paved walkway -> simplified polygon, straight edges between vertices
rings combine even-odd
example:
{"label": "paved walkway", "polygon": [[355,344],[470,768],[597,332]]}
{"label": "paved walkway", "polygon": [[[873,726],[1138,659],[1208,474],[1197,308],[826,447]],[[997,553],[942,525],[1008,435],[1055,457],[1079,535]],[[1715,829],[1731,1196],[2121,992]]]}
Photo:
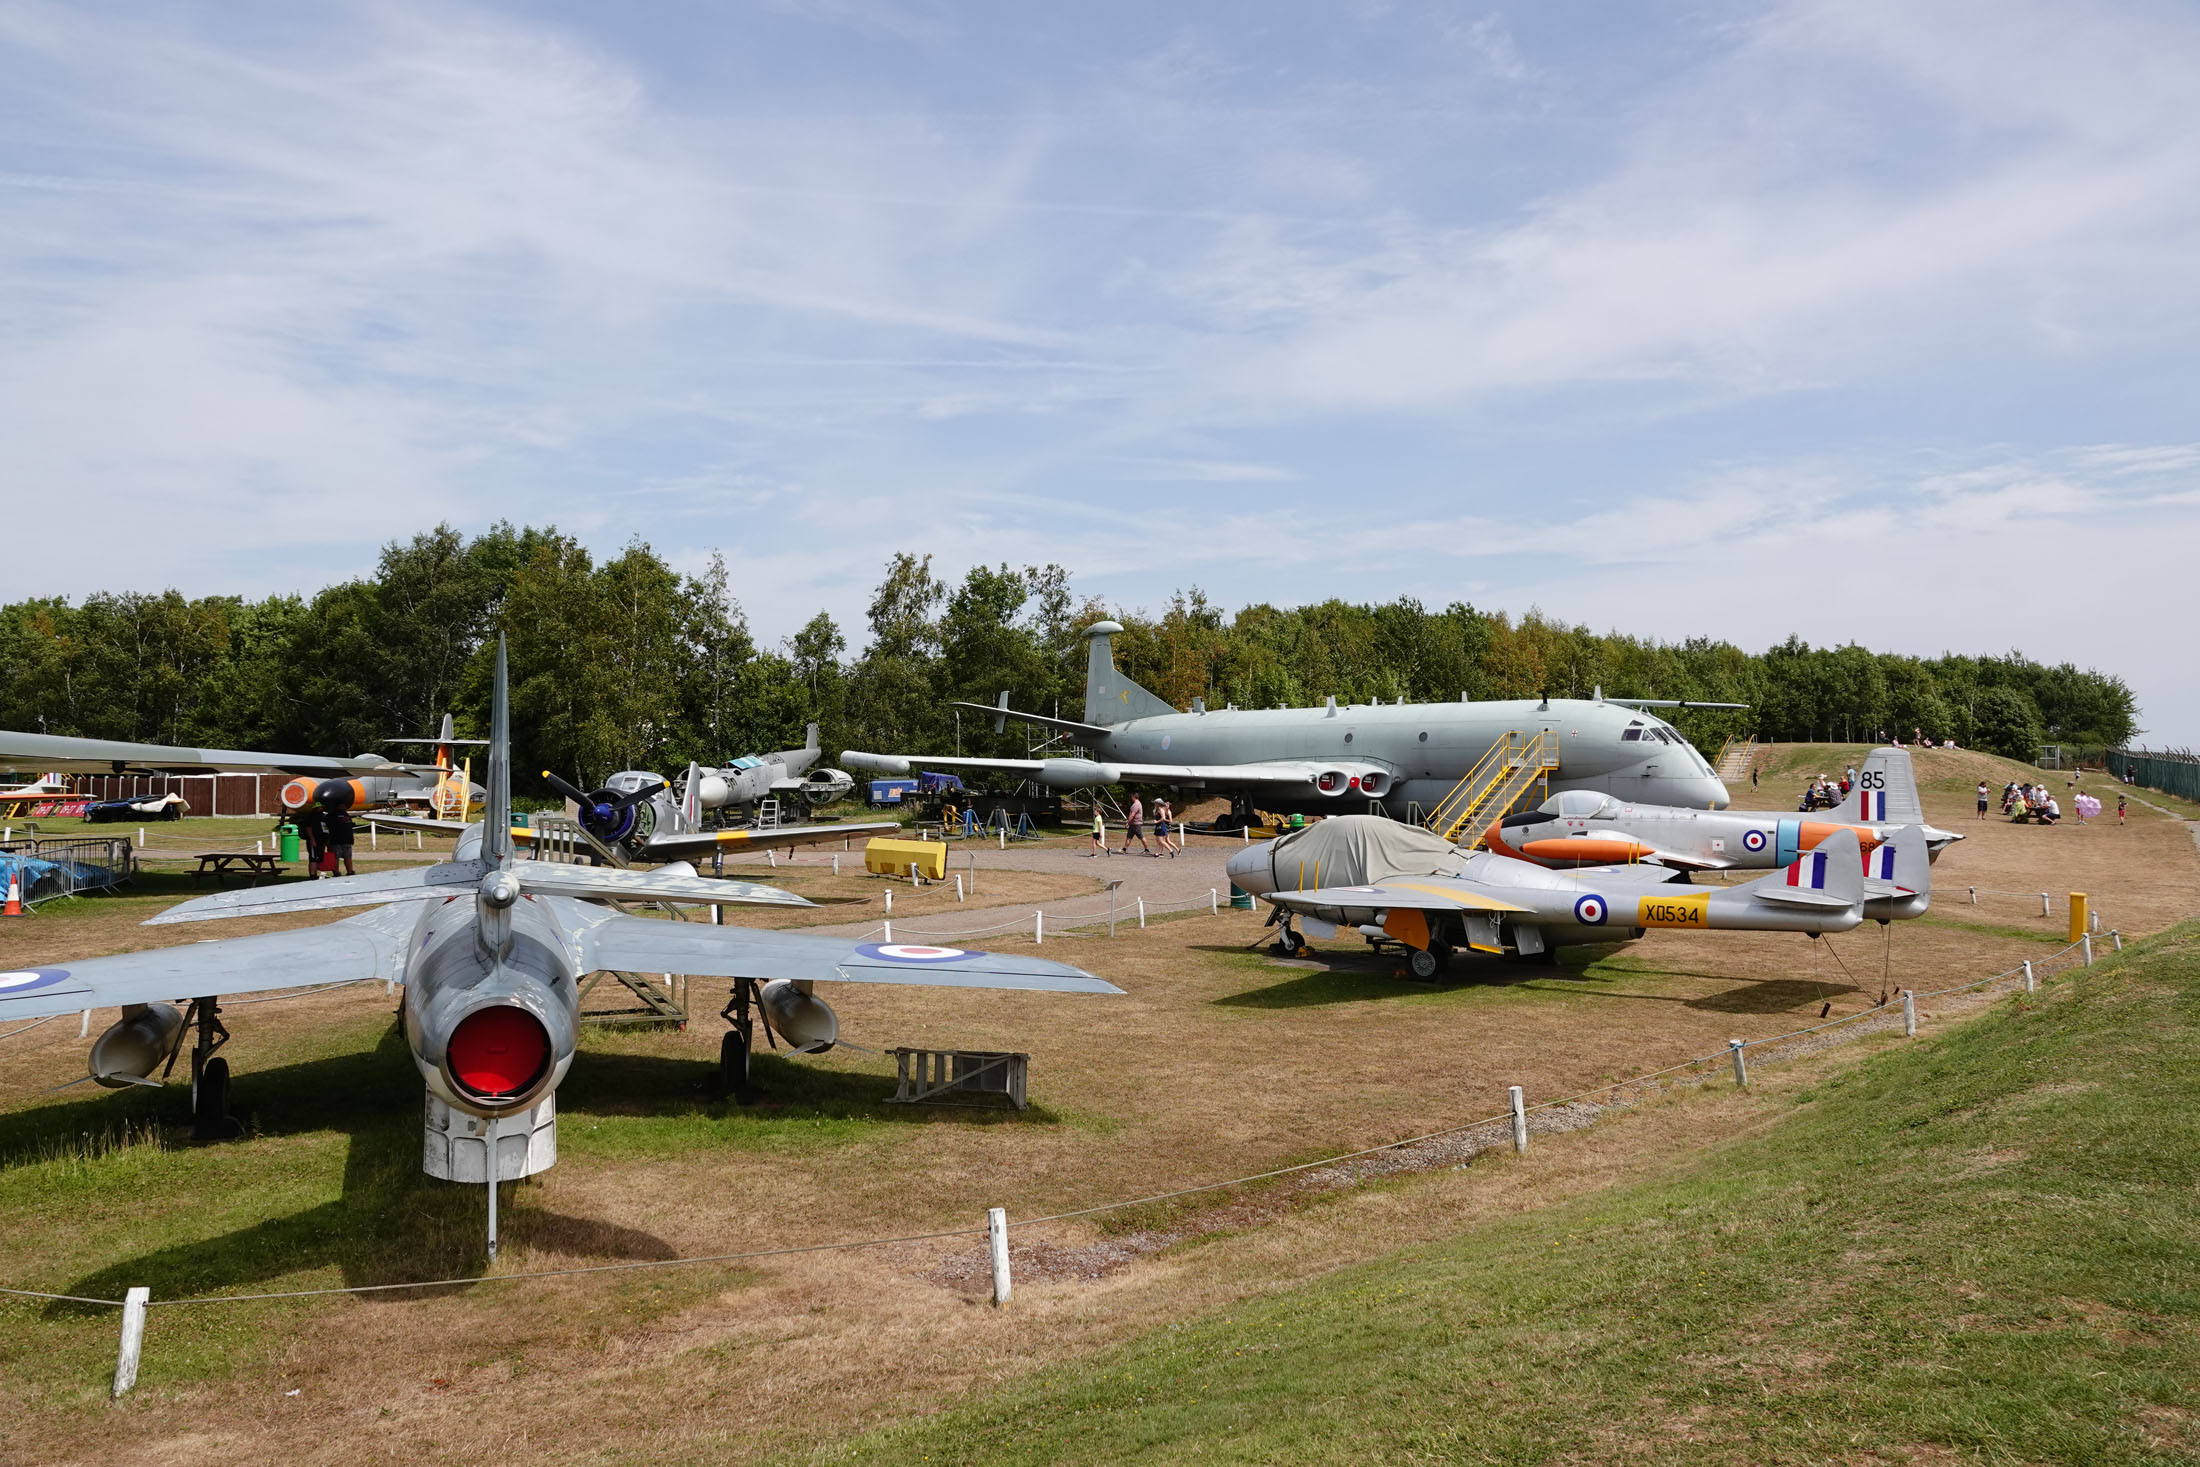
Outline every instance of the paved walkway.
{"label": "paved walkway", "polygon": [[[978,871],[1013,870],[1059,873],[1123,883],[1115,898],[1122,918],[1135,921],[1136,902],[1143,897],[1150,909],[1180,910],[1207,903],[1211,891],[1225,903],[1230,889],[1224,865],[1242,846],[1241,841],[1194,836],[1180,857],[1149,857],[1139,852],[1092,857],[1087,843],[1010,844],[1006,851],[982,841],[956,841],[949,848],[949,876],[976,856]],[[932,914],[894,925],[895,939],[971,937],[987,930],[1031,930],[1034,906],[1021,904],[1009,906],[971,906],[952,915]],[[1109,904],[1106,894],[1057,898],[1041,904],[1050,929],[1058,923],[1088,923],[1096,915],[1105,922]],[[803,931],[856,936],[878,932],[878,921],[802,929]],[[728,873],[739,867],[745,876],[766,865],[758,858],[726,862]]]}

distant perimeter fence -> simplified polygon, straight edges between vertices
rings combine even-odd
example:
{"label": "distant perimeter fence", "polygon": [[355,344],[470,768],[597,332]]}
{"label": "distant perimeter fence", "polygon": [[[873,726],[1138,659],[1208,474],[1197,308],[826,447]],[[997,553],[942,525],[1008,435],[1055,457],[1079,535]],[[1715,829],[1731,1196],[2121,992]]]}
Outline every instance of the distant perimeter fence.
{"label": "distant perimeter fence", "polygon": [[2109,750],[2104,756],[2109,772],[2123,782],[2158,791],[2200,803],[2200,760],[2163,754],[2137,753],[2126,750]]}
{"label": "distant perimeter fence", "polygon": [[128,881],[135,875],[135,854],[129,837],[26,838],[0,841],[0,888],[4,888],[13,880],[20,879],[21,900],[27,905],[93,890],[111,889]]}

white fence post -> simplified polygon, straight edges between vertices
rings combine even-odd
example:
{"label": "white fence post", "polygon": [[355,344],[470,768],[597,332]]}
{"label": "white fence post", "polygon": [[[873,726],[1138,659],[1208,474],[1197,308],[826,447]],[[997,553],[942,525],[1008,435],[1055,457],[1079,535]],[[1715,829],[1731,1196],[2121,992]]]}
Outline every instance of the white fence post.
{"label": "white fence post", "polygon": [[1211,915],[1218,914],[1219,908],[1218,891],[1214,888],[1210,888],[1210,909]]}
{"label": "white fence post", "polygon": [[1974,906],[1978,905],[1977,898],[1977,889],[1974,885],[1968,888],[1969,894],[1970,904]]}
{"label": "white fence post", "polygon": [[1903,993],[1903,1020],[1905,1037],[1915,1037],[1917,1026],[1914,996],[1912,991],[1905,989]]}
{"label": "white fence post", "polygon": [[886,921],[882,923],[882,941],[886,944],[891,944],[892,940],[891,925],[890,921]]}
{"label": "white fence post", "polygon": [[965,900],[963,877],[962,873],[955,873],[956,896],[959,904]]}
{"label": "white fence post", "polygon": [[379,825],[370,822],[370,850],[378,851],[378,843]]}
{"label": "white fence post", "polygon": [[1746,1087],[1748,1079],[1745,1055],[1745,1041],[1738,1038],[1729,1039],[1730,1050],[1735,1078],[1738,1087]]}
{"label": "white fence post", "polygon": [[2119,930],[2112,929],[2110,933],[2111,940],[2115,951],[2122,952],[2122,944]]}
{"label": "white fence post", "polygon": [[2100,932],[2099,917],[2097,910],[2089,912],[2089,930],[2096,934]]}
{"label": "white fence post", "polygon": [[892,911],[893,895],[893,889],[889,886],[885,892],[884,911],[889,917]]}
{"label": "white fence post", "polygon": [[770,868],[776,869],[776,851],[773,849],[767,849],[767,863]]}
{"label": "white fence post", "polygon": [[2081,940],[2084,965],[2091,966],[2093,962],[2093,949],[2091,933],[2083,934]]}
{"label": "white fence post", "polygon": [[1144,900],[1141,896],[1137,901],[1138,926],[1143,931],[1146,926],[1146,917]]}
{"label": "white fence post", "polygon": [[88,1037],[89,1022],[91,1015],[91,1009],[84,1009],[81,1014],[79,1037],[80,1039]]}
{"label": "white fence post", "polygon": [[1516,1154],[1524,1154],[1528,1144],[1528,1136],[1523,1087],[1519,1085],[1508,1086],[1509,1101],[1511,1113],[1513,1143]]}
{"label": "white fence post", "polygon": [[140,1286],[127,1289],[122,1315],[120,1344],[111,1397],[118,1398],[134,1386],[139,1370],[149,1288]]}
{"label": "white fence post", "polygon": [[146,842],[145,837],[145,829],[139,826],[137,834],[138,837],[137,842],[139,848],[144,848]]}
{"label": "white fence post", "polygon": [[2037,982],[2032,960],[2024,960],[2023,965],[2023,976],[2024,992],[2036,992]]}
{"label": "white fence post", "polygon": [[1043,910],[1035,908],[1034,917],[1034,938],[1035,944],[1043,944]]}
{"label": "white fence post", "polygon": [[988,1210],[988,1226],[992,1268],[993,1302],[996,1307],[1004,1305],[1009,1301],[1012,1286],[1006,1213],[1004,1208],[995,1207]]}
{"label": "white fence post", "polygon": [[998,844],[1000,849],[1005,851],[1006,829],[1005,823],[998,832]]}
{"label": "white fence post", "polygon": [[832,855],[832,874],[837,877],[840,873],[840,858],[838,853]]}
{"label": "white fence post", "polygon": [[2050,894],[2043,891],[2040,895],[2042,906],[2042,917],[2051,916],[2051,903]]}

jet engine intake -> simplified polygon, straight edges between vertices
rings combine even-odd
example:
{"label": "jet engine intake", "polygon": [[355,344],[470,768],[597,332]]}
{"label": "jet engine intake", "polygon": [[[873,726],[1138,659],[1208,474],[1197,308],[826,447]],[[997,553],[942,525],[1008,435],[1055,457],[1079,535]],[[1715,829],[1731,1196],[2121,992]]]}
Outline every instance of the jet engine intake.
{"label": "jet engine intake", "polygon": [[758,995],[759,1004],[772,1030],[798,1051],[821,1052],[831,1048],[837,1040],[837,1016],[826,1002],[816,997],[807,984],[796,980],[777,979],[764,985]]}
{"label": "jet engine intake", "polygon": [[125,1007],[119,1020],[107,1028],[94,1043],[89,1054],[90,1077],[102,1087],[120,1089],[149,1078],[153,1071],[165,1062],[172,1051],[183,1024],[182,1012],[170,1004],[155,1003]]}

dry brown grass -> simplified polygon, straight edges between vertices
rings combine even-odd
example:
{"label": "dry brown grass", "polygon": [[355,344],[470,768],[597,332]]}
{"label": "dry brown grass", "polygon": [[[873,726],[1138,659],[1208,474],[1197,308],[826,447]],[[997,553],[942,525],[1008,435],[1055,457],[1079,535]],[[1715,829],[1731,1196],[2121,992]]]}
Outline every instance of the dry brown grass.
{"label": "dry brown grass", "polygon": [[[1260,918],[1229,912],[1158,922],[1146,932],[1049,940],[1043,951],[1107,975],[1129,992],[1116,1000],[865,988],[832,995],[851,1040],[1030,1050],[1035,1111],[1019,1119],[943,1110],[869,1119],[885,1063],[844,1050],[818,1060],[864,1119],[837,1145],[800,1141],[830,1107],[768,1104],[731,1131],[666,1155],[607,1155],[580,1144],[592,1113],[568,1111],[566,1161],[512,1199],[513,1271],[632,1252],[636,1237],[681,1254],[978,1225],[988,1204],[1026,1217],[1371,1145],[1502,1110],[1508,1083],[1540,1101],[1815,1020],[1823,1003],[1849,1014],[1878,996],[1880,945],[1876,928],[1833,939],[1830,953],[1797,936],[1661,933],[1586,968],[1460,967],[1456,984],[1429,990],[1391,977],[1395,966],[1332,943],[1325,967],[1283,964],[1254,952]],[[54,1406],[0,1431],[7,1450],[51,1461],[472,1457],[522,1446],[566,1460],[713,1460],[789,1448],[909,1413],[1009,1376],[1069,1366],[1094,1347],[1473,1223],[1646,1174],[1706,1140],[1773,1123],[1791,1089],[1857,1049],[1821,1050],[1761,1073],[1757,1093],[1655,1098],[1586,1132],[1539,1141],[1524,1166],[1507,1156],[1270,1205],[1225,1194],[1174,1249],[1125,1246],[1136,1227],[1183,1225],[1180,1211],[1060,1225],[1017,1240],[1033,1270],[1005,1313],[973,1302],[975,1240],[781,1258],[734,1273],[676,1270],[643,1289],[593,1278],[475,1289],[449,1298],[312,1302],[277,1316],[266,1346],[228,1378],[186,1387],[161,1381],[162,1329],[186,1328],[181,1311],[159,1316],[145,1388],[119,1409]],[[1950,886],[2090,891],[2106,925],[2151,932],[2200,907],[2200,857],[2180,825],[2162,818],[2045,830],[1971,821],[1966,794],[1927,789],[1930,818],[1971,835],[1940,862],[1935,918],[1894,930],[1894,982],[1923,990],[1963,981],[2053,949],[2063,925],[2017,903],[1970,908],[1945,899]],[[341,1017],[358,1021],[388,1006],[377,988],[245,1010],[232,1051],[241,1071]],[[715,1022],[594,1040],[575,1068],[637,1055],[704,1073],[719,1038]],[[14,1097],[81,1072],[73,1023],[0,1048],[0,1081]],[[33,962],[171,930],[126,928],[10,932],[9,961]],[[986,902],[1031,899],[1019,873],[983,871]],[[27,1255],[70,1219],[12,1220]],[[834,878],[778,874],[808,895]]]}

